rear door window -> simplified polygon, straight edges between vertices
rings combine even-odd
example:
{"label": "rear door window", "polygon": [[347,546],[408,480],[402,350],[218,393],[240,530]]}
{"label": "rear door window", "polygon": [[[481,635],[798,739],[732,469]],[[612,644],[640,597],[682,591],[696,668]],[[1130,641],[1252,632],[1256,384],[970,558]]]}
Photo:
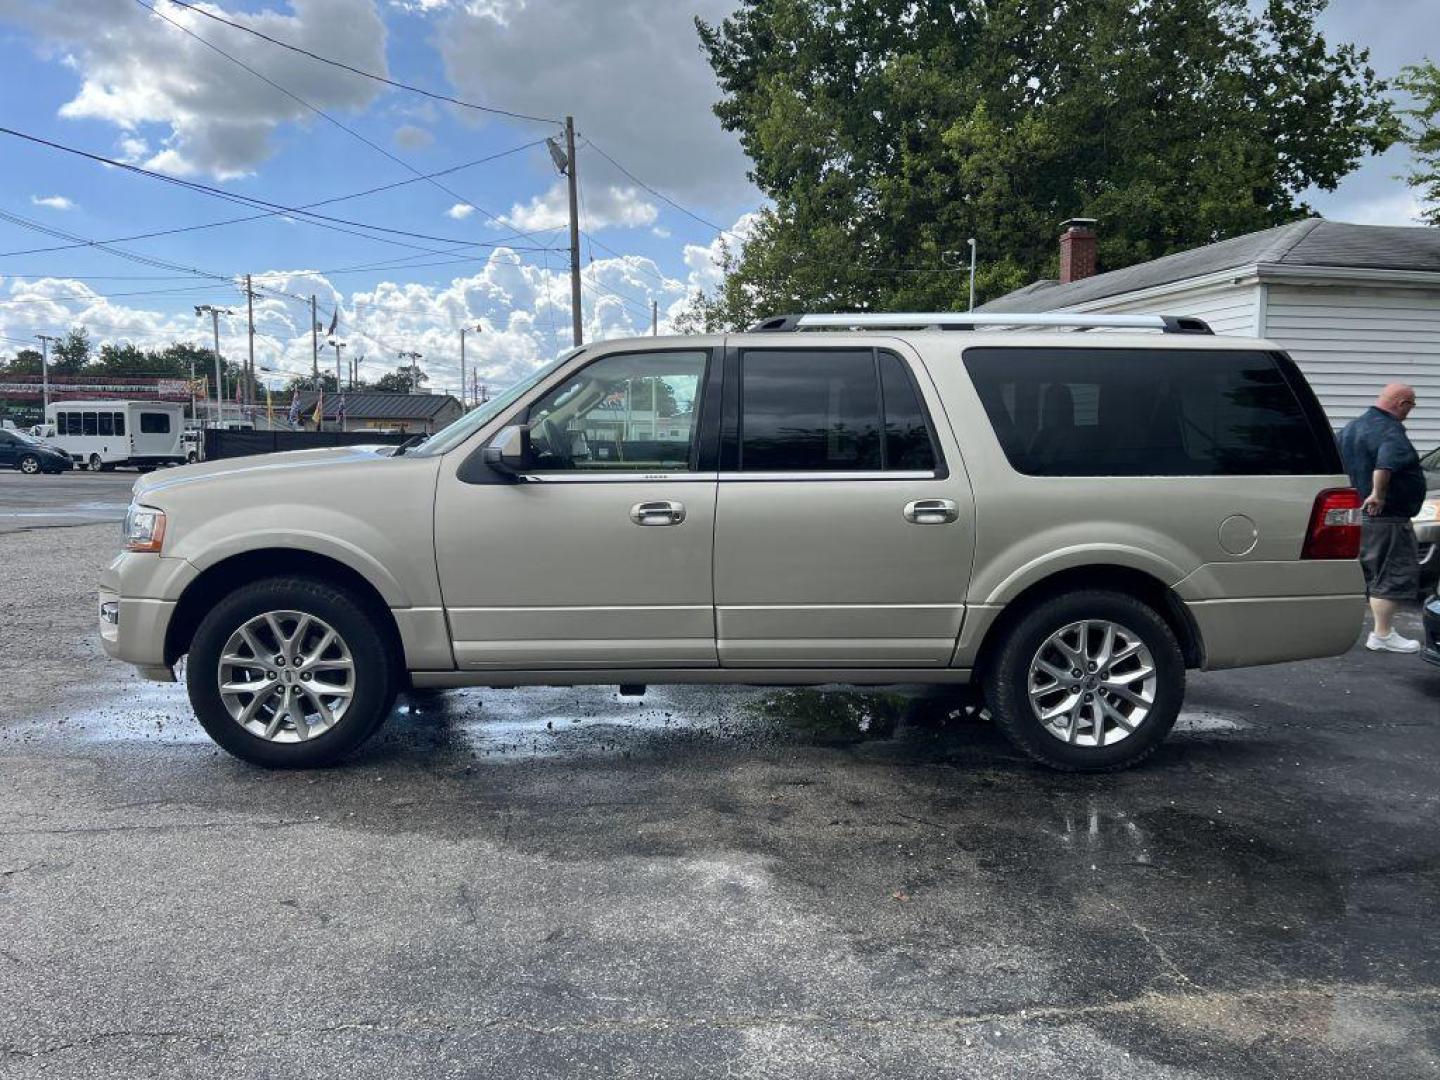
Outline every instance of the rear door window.
{"label": "rear door window", "polygon": [[140,412],[140,432],[144,434],[167,434],[171,431],[170,417],[168,413]]}
{"label": "rear door window", "polygon": [[1314,397],[1287,359],[1269,353],[1243,350],[978,348],[965,351],[964,361],[1008,460],[1021,473],[1040,476],[1231,475],[1323,475],[1340,471],[1338,454]]}
{"label": "rear door window", "polygon": [[937,459],[925,413],[914,384],[901,359],[893,353],[872,349],[754,349],[741,351],[739,470],[757,472],[844,472],[891,470],[934,471]]}

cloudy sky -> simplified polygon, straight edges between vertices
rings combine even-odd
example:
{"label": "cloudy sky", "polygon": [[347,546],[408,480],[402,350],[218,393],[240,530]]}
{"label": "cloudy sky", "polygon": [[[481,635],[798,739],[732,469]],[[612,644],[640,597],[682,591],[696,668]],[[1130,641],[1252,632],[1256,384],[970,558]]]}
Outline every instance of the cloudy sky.
{"label": "cloudy sky", "polygon": [[[648,331],[650,302],[659,304],[662,328],[694,286],[713,282],[718,227],[739,232],[760,198],[745,178],[745,158],[709,111],[717,91],[694,35],[692,16],[716,20],[733,0],[231,0],[205,8],[283,41],[445,95],[537,117],[529,120],[459,108],[326,66],[162,0],[0,0],[0,71],[4,71],[5,127],[221,190],[207,192],[176,186],[5,135],[0,185],[0,355],[82,322],[99,341],[203,340],[193,304],[226,305],[241,314],[222,323],[222,347],[234,356],[243,351],[243,297],[228,280],[249,271],[256,283],[257,363],[281,372],[310,368],[308,295],[317,294],[324,323],[339,308],[338,336],[372,378],[396,365],[399,350],[419,350],[437,388],[457,386],[459,327],[482,327],[466,350],[490,385],[505,384],[570,343],[564,188],[543,143],[566,112],[576,116],[583,197],[584,317],[588,338]],[[1419,58],[1425,42],[1440,41],[1440,4],[1432,0],[1335,0],[1323,23],[1331,37],[1367,44],[1382,75]],[[1394,152],[1361,168],[1336,193],[1312,193],[1312,204],[1337,220],[1410,225],[1416,209],[1407,188],[1394,178],[1406,161]],[[323,223],[273,211],[304,206],[335,219]]]}

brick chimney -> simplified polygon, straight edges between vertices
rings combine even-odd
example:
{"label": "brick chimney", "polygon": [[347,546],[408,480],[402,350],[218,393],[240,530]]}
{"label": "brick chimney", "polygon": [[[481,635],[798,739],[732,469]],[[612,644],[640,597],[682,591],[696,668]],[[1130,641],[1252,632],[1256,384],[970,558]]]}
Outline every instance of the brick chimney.
{"label": "brick chimney", "polygon": [[1065,284],[1094,276],[1097,271],[1097,235],[1094,228],[1097,219],[1075,218],[1062,223],[1063,230],[1060,240],[1060,283]]}

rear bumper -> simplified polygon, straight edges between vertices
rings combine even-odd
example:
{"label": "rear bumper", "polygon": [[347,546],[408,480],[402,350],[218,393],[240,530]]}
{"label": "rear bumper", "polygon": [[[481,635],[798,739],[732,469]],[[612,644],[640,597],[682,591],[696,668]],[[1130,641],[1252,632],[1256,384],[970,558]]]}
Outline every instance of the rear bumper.
{"label": "rear bumper", "polygon": [[1349,650],[1355,643],[1363,623],[1366,602],[1362,593],[1333,596],[1275,597],[1190,602],[1186,605],[1199,630],[1205,653],[1203,668],[1207,670],[1252,666],[1339,655]]}

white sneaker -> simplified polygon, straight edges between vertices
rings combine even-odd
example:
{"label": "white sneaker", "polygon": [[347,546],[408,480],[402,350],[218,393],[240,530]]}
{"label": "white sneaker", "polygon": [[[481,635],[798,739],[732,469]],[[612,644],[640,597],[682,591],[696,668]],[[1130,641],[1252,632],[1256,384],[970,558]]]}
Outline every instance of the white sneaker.
{"label": "white sneaker", "polygon": [[1421,648],[1421,642],[1404,637],[1392,629],[1388,636],[1382,637],[1372,632],[1368,636],[1366,643],[1366,648],[1371,651],[1383,651],[1407,654],[1419,652]]}

